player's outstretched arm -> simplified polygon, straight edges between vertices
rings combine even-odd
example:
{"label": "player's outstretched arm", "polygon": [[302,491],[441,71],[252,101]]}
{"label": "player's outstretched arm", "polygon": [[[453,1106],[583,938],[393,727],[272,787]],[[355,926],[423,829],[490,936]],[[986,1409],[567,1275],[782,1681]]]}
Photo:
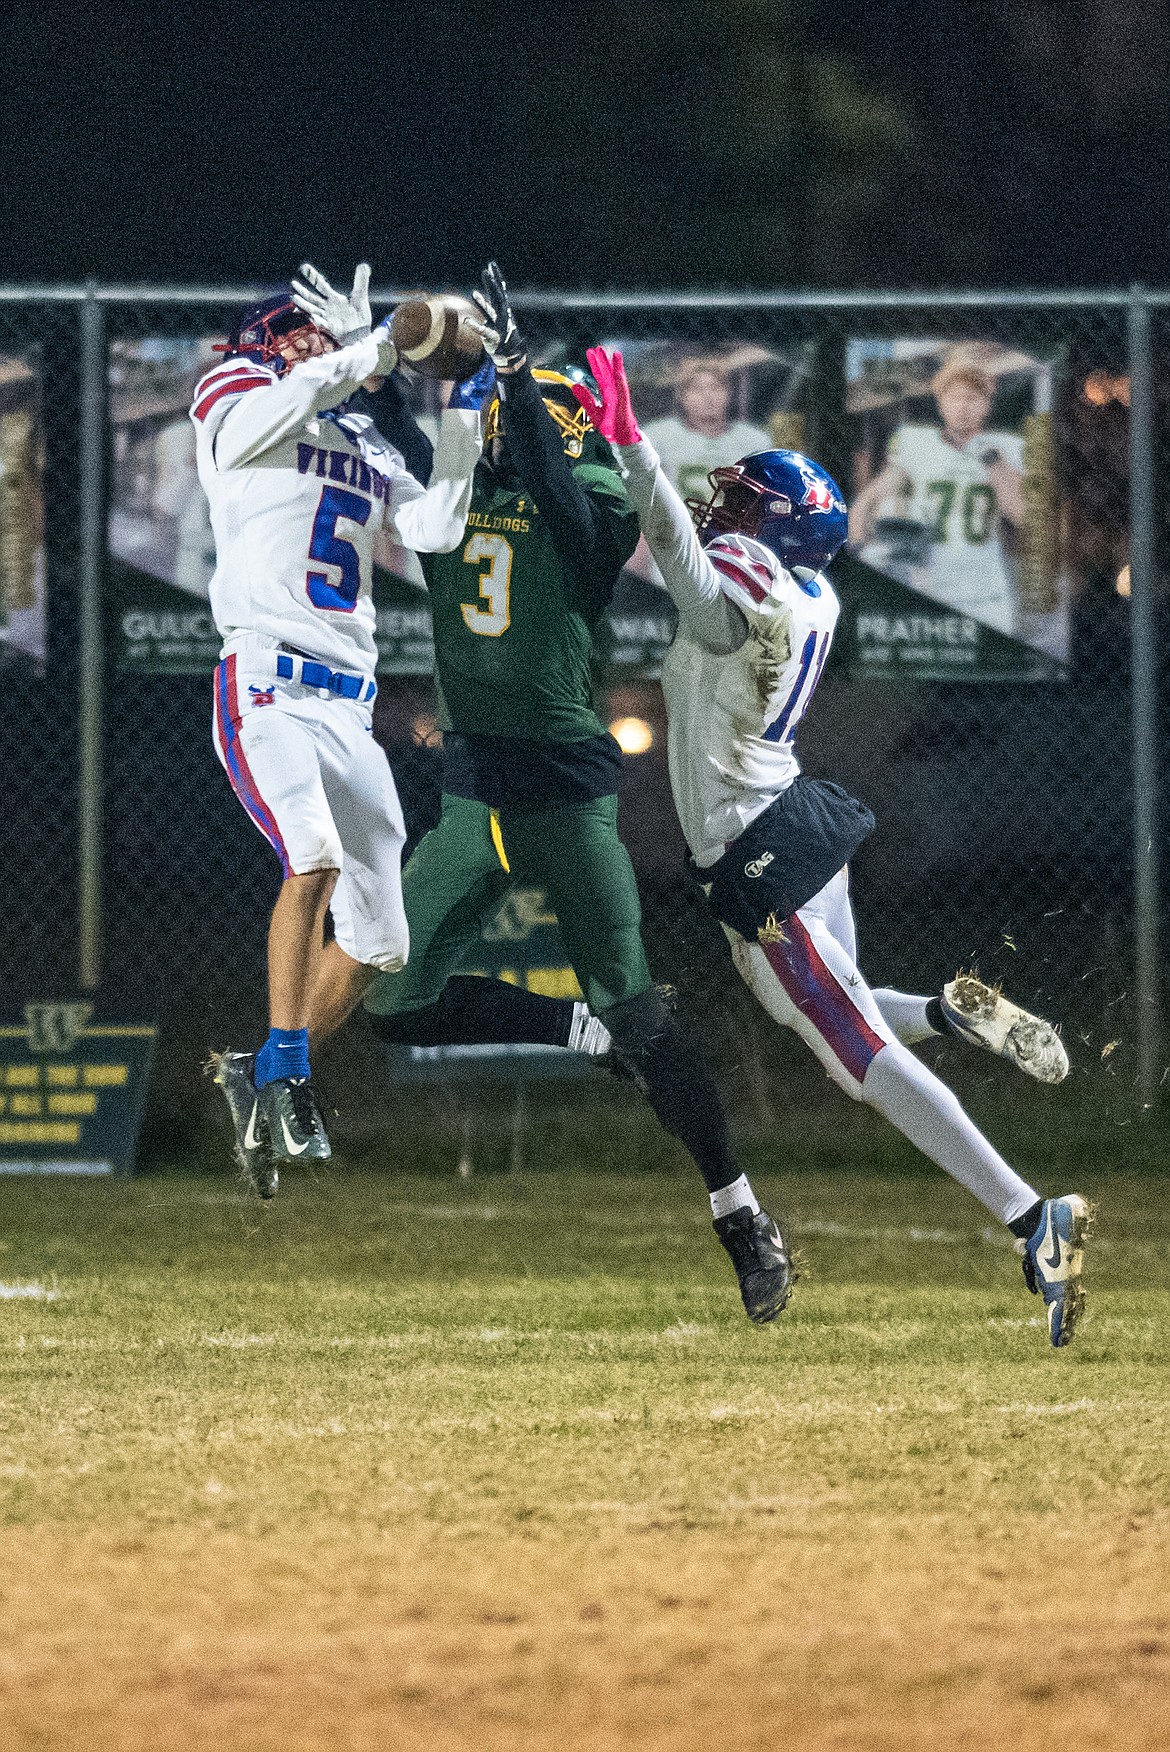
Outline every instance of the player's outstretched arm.
{"label": "player's outstretched arm", "polygon": [[267,386],[221,404],[224,410],[214,440],[214,460],[221,471],[245,465],[274,445],[295,435],[315,413],[335,407],[354,393],[369,377],[387,375],[394,367],[397,355],[385,325],[380,325],[370,336],[330,353],[299,361]]}
{"label": "player's outstretched arm", "polygon": [[465,384],[455,384],[446,410],[440,415],[439,432],[426,487],[421,486],[414,473],[397,475],[392,485],[388,515],[402,544],[417,552],[450,552],[459,545],[465,531],[473,486],[474,472],[482,450],[480,409],[495,376],[490,363]]}
{"label": "player's outstretched arm", "polygon": [[566,455],[560,433],[550,417],[527,362],[527,348],[511,309],[506,285],[497,263],[491,262],[482,277],[481,289],[473,295],[485,319],[484,345],[497,370],[506,439],[512,464],[547,524],[557,550],[563,559],[587,575],[616,577],[629,552],[618,548],[606,504],[581,486]]}
{"label": "player's outstretched arm", "polygon": [[391,373],[376,390],[367,390],[362,406],[369,414],[378,430],[401,454],[411,475],[424,487],[430,482],[434,459],[434,444],[419,425],[403,391],[397,375]]}
{"label": "player's outstretched arm", "polygon": [[661,468],[657,453],[637,426],[621,353],[593,347],[586,355],[600,393],[600,401],[583,386],[574,385],[574,394],[594,426],[616,449],[625,475],[630,499],[637,512],[644,536],[691,636],[711,651],[727,654],[739,648],[747,634],[743,615],[723,593],[718,576],[699,543],[687,508]]}

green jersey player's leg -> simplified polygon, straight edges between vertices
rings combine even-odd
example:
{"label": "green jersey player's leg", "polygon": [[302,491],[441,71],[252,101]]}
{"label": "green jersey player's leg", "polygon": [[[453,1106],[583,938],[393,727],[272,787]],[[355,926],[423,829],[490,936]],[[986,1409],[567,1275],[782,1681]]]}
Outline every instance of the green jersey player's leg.
{"label": "green jersey player's leg", "polygon": [[373,1030],[390,1044],[413,1046],[528,1043],[564,1047],[595,1057],[609,1049],[610,1035],[580,1001],[552,998],[497,979],[459,975],[480,946],[483,929],[497,911],[512,881],[498,821],[486,804],[444,793],[439,824],[424,837],[408,861],[403,875],[403,896],[410,932],[409,958],[404,970],[380,977],[367,991],[364,1003]]}
{"label": "green jersey player's leg", "polygon": [[[500,810],[500,824],[508,857],[516,874],[541,882],[558,919],[568,956],[590,1006],[612,1037],[618,1055],[634,1075],[664,1128],[678,1136],[693,1156],[710,1189],[722,1189],[739,1181],[719,1092],[710,1069],[653,983],[641,936],[640,902],[631,861],[617,830],[617,797],[613,795],[543,810]],[[752,1318],[769,1319],[782,1307],[788,1291],[789,1265],[777,1233],[764,1218],[770,1236],[761,1259],[759,1237],[753,1237],[740,1282],[762,1269],[761,1283],[744,1291]]]}
{"label": "green jersey player's leg", "polygon": [[457,971],[479,943],[482,927],[499,906],[511,882],[489,808],[483,803],[444,794],[439,823],[423,837],[406,864],[403,874],[403,896],[410,932],[408,963],[401,971],[381,976],[365,994],[365,1008],[374,1016],[399,1015],[429,1007],[438,1001],[449,978]]}
{"label": "green jersey player's leg", "polygon": [[505,850],[515,873],[542,886],[557,917],[567,956],[591,1010],[599,1016],[647,991],[653,983],[641,936],[640,901],[631,859],[617,832],[617,796],[612,795],[541,810],[500,810],[500,824]]}

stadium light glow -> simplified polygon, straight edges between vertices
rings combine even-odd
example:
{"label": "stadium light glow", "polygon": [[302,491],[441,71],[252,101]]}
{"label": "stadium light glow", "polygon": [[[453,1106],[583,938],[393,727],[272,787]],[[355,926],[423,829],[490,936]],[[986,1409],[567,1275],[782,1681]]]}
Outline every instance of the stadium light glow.
{"label": "stadium light glow", "polygon": [[623,753],[633,755],[647,753],[653,745],[653,732],[651,726],[645,719],[635,716],[625,716],[615,720],[609,725],[610,732],[618,743]]}
{"label": "stadium light glow", "polygon": [[1111,374],[1103,369],[1094,369],[1085,380],[1082,391],[1085,400],[1094,407],[1104,407],[1114,400],[1127,407],[1130,402],[1130,380],[1128,376]]}

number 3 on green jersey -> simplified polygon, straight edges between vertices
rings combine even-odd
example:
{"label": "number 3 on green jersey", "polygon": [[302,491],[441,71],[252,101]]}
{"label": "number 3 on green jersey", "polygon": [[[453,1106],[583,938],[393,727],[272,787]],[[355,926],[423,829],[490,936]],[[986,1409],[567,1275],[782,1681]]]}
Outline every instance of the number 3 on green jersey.
{"label": "number 3 on green jersey", "polygon": [[462,614],[467,627],[475,634],[488,637],[500,637],[510,626],[510,595],[513,548],[502,535],[475,533],[464,548],[463,559],[468,564],[488,563],[488,568],[479,575],[479,600],[474,603],[462,603]]}

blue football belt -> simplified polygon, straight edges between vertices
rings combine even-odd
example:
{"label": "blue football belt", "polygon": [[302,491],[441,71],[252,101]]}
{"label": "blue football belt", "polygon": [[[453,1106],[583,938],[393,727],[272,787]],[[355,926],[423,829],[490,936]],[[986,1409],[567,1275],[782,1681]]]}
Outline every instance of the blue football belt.
{"label": "blue football belt", "polygon": [[325,689],[340,697],[355,700],[368,700],[373,698],[377,690],[375,680],[366,677],[333,670],[323,664],[310,660],[280,653],[276,659],[276,672],[279,679],[298,680],[305,686]]}

